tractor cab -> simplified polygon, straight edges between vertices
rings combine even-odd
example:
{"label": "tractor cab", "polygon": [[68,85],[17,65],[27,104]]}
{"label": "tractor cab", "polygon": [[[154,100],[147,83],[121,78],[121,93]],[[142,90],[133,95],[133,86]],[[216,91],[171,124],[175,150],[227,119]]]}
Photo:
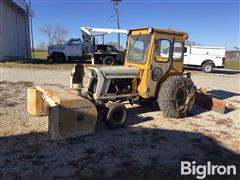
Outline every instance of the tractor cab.
{"label": "tractor cab", "polygon": [[178,75],[182,74],[183,70],[184,44],[185,40],[188,38],[188,34],[183,32],[179,32],[171,30],[158,29],[152,28],[143,28],[139,29],[134,29],[129,31],[128,40],[128,44],[124,67],[125,66],[130,67],[138,67],[141,71],[140,76],[140,83],[138,87],[138,91],[140,95],[145,98],[155,97],[158,92],[160,82],[163,82],[168,76]]}

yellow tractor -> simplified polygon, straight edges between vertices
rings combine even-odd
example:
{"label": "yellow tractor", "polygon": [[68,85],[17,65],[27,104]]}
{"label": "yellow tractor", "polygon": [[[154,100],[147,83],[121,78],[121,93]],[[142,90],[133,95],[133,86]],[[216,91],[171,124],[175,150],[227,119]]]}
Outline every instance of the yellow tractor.
{"label": "yellow tractor", "polygon": [[184,43],[188,37],[187,33],[169,30],[150,28],[129,29],[128,42],[124,66],[109,66],[99,67],[95,66],[85,68],[81,65],[76,65],[71,74],[71,84],[69,90],[49,86],[30,88],[28,91],[28,113],[35,115],[49,115],[49,132],[52,139],[61,139],[76,136],[89,134],[94,132],[97,119],[101,118],[108,127],[112,129],[120,128],[125,126],[127,119],[127,110],[124,104],[125,102],[142,104],[146,101],[157,101],[164,116],[176,118],[180,118],[186,116],[191,110],[195,102],[196,87],[190,77],[190,73],[183,74]]}

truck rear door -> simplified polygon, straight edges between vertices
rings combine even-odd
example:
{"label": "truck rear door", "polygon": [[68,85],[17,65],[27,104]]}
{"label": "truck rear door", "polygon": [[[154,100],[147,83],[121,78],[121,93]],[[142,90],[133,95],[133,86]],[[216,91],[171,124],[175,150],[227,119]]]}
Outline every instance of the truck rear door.
{"label": "truck rear door", "polygon": [[187,65],[189,63],[190,53],[190,47],[189,46],[185,46],[184,49],[184,65]]}

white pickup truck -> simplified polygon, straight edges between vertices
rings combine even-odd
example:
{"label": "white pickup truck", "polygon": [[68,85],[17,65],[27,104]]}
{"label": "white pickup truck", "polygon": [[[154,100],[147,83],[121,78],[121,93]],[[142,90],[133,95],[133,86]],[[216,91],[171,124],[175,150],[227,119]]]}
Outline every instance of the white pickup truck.
{"label": "white pickup truck", "polygon": [[199,46],[185,46],[184,61],[184,65],[186,66],[201,67],[202,71],[208,73],[212,72],[213,70],[213,68],[224,68],[225,59],[225,55],[226,51],[224,47],[217,47]]}

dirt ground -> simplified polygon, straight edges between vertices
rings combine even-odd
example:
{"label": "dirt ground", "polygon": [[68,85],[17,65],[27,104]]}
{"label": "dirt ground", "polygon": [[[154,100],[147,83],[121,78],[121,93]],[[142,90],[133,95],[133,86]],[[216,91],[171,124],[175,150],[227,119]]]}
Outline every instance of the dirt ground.
{"label": "dirt ground", "polygon": [[[160,179],[175,179],[194,178],[190,177],[180,176],[180,161],[191,161],[195,160],[198,164],[203,164],[210,160],[213,164],[233,164],[238,166],[238,176],[231,177],[234,179],[239,179],[240,151],[240,124],[239,120],[240,112],[240,92],[239,87],[240,73],[229,71],[216,71],[215,73],[207,74],[197,71],[191,71],[193,80],[198,87],[207,88],[211,94],[225,101],[228,107],[224,115],[207,111],[201,107],[195,106],[191,116],[183,119],[164,118],[156,105],[151,105],[144,107],[136,106],[128,106],[129,118],[127,129],[111,130],[106,128],[102,122],[98,123],[96,133],[89,136],[57,142],[50,141],[47,134],[48,122],[47,117],[35,117],[26,113],[26,89],[34,85],[49,84],[56,84],[67,87],[69,83],[70,71],[66,70],[41,70],[31,69],[1,68],[0,91],[1,92],[0,101],[0,179]],[[210,178],[219,179],[220,177],[209,176]]]}

